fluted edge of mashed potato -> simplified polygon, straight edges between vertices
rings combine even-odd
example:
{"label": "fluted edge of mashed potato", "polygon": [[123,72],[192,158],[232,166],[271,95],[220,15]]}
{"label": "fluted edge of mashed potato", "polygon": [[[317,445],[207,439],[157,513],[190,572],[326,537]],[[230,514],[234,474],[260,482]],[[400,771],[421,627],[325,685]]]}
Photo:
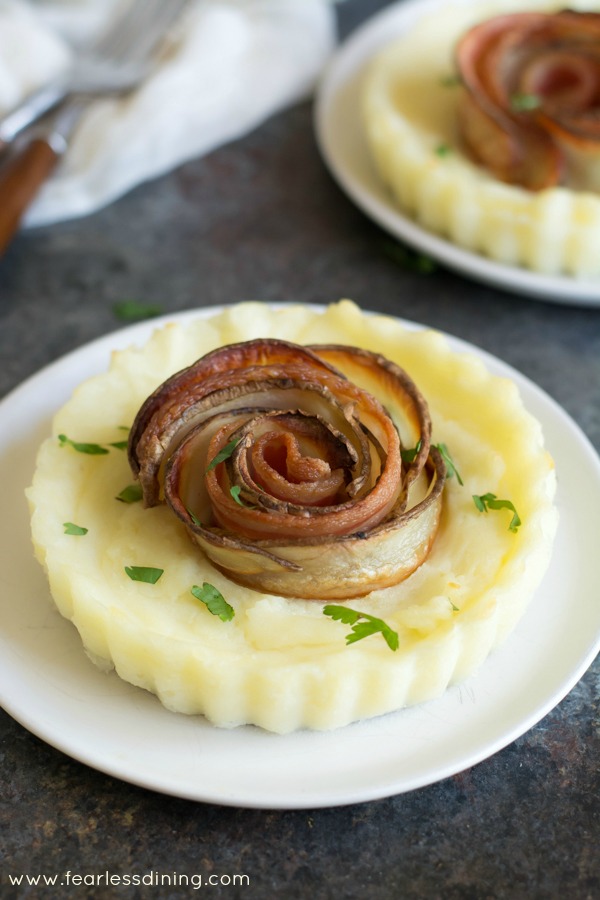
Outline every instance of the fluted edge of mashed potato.
{"label": "fluted edge of mashed potato", "polygon": [[[594,183],[594,191],[557,186],[535,193],[499,181],[468,158],[462,150],[457,127],[457,107],[460,85],[452,82],[456,68],[453,56],[457,39],[474,23],[504,12],[523,12],[523,3],[516,0],[499,0],[482,4],[447,3],[421,17],[409,31],[382,49],[367,67],[362,90],[362,118],[368,146],[377,171],[400,207],[427,229],[441,235],[461,247],[506,264],[525,267],[546,275],[567,274],[580,278],[600,276],[600,184],[600,160],[590,163],[584,175]],[[525,9],[552,12],[564,7],[560,3],[529,0]],[[574,0],[571,9],[600,11],[598,0]]]}
{"label": "fluted edge of mashed potato", "polygon": [[[90,660],[127,681],[156,694],[167,708],[181,713],[202,714],[219,727],[253,724],[281,734],[300,728],[330,729],[441,696],[447,687],[470,676],[518,622],[547,569],[557,523],[554,464],[544,447],[540,424],[525,410],[514,382],[491,375],[475,355],[454,352],[445,337],[434,331],[412,331],[389,317],[364,314],[348,300],[319,311],[297,305],[275,310],[259,303],[244,303],[186,326],[171,324],[155,332],[146,345],[114,353],[109,371],[84,382],[54,418],[52,436],[41,445],[29,498],[34,551],[47,573],[52,596],[59,611],[76,626]],[[108,443],[122,439],[121,426],[130,424],[141,402],[164,378],[219,345],[260,336],[273,336],[304,343],[337,341],[376,350],[405,367],[428,399],[433,421],[433,441],[446,443],[465,484],[449,479],[440,531],[428,560],[404,583],[349,602],[349,606],[382,618],[399,634],[400,648],[393,653],[379,634],[346,647],[347,627],[322,615],[322,602],[282,599],[240,587],[215,570],[191,544],[181,524],[163,507],[148,509],[114,500],[131,479],[125,453],[114,448],[106,456],[86,456],[58,443],[59,433],[79,441]],[[190,594],[191,587],[206,581],[216,586],[236,611],[232,622],[221,622]],[[471,496],[490,491],[512,500],[524,522],[516,534],[509,531],[507,511],[478,513]],[[154,586],[130,581],[123,571],[126,564],[164,567],[164,574]],[[64,534],[64,521],[87,527],[89,533],[80,537]]]}

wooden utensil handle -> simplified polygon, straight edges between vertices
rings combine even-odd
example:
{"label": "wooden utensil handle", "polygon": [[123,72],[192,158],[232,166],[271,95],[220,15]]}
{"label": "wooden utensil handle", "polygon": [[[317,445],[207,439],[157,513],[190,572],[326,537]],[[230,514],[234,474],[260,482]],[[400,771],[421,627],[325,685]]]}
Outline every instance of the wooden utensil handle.
{"label": "wooden utensil handle", "polygon": [[41,138],[34,138],[15,154],[0,170],[0,257],[4,252],[18,227],[24,213],[37,194],[41,186],[53,170],[60,156],[52,147],[49,142]]}

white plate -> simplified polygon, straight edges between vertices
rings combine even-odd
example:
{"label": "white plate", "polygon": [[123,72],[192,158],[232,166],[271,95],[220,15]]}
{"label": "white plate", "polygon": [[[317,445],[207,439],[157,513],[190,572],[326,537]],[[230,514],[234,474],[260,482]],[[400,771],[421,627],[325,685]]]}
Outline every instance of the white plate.
{"label": "white plate", "polygon": [[[597,536],[600,532],[600,460],[575,423],[540,389],[503,363],[453,338],[454,348],[476,352],[494,373],[510,376],[518,383],[529,410],[541,420],[559,475],[560,526],[551,568],[527,613],[509,640],[485,662],[477,675],[433,702],[329,733],[302,732],[281,737],[250,727],[220,731],[202,718],[168,713],[155,697],[95,668],[85,655],[74,627],[55,611],[43,573],[33,557],[24,489],[30,483],[38,444],[49,434],[51,417],[80,381],[107,368],[111,350],[143,342],[166,318],[130,327],[101,339],[61,359],[28,380],[0,403],[0,469],[3,473],[3,515],[0,520],[0,703],[21,725],[70,756],[123,780],[177,796],[229,805],[264,808],[308,808],[348,804],[397,794],[440,780],[485,759],[529,729],[562,699],[590,665],[600,646],[600,606],[597,601],[598,565]],[[205,310],[168,317],[183,322],[216,310]]]}
{"label": "white plate", "polygon": [[[546,276],[524,269],[505,265],[464,249],[426,230],[401,212],[379,178],[371,162],[359,115],[359,93],[365,67],[378,50],[410,29],[417,20],[427,13],[432,14],[446,0],[408,0],[390,6],[361,26],[338,51],[327,70],[319,88],[315,112],[315,124],[318,142],[324,159],[340,186],[359,207],[377,223],[401,240],[450,268],[474,279],[510,291],[549,301],[590,306],[600,305],[600,280],[580,280],[565,276]],[[461,0],[470,4],[474,0]]]}

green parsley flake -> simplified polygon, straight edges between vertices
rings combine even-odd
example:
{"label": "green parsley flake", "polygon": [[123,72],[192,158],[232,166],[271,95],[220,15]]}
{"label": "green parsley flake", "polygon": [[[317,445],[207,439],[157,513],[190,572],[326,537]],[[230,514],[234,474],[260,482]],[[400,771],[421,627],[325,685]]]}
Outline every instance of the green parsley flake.
{"label": "green parsley flake", "polygon": [[404,449],[401,450],[401,458],[403,462],[408,463],[412,463],[418,454],[421,448],[421,440],[419,440],[414,448]]}
{"label": "green parsley flake", "polygon": [[132,483],[124,488],[116,497],[115,499],[125,503],[133,503],[141,501],[143,497],[143,491],[141,485],[138,483]]}
{"label": "green parsley flake", "polygon": [[[459,484],[463,485],[462,479],[451,458],[446,444],[443,443],[433,444],[440,453],[446,466],[447,474],[449,478],[455,476]],[[401,455],[402,461],[409,464],[412,463],[420,451],[422,442],[419,440],[414,448],[401,449]]]}
{"label": "green parsley flake", "polygon": [[462,80],[460,75],[456,73],[450,73],[452,74],[445,75],[440,78],[440,84],[445,87],[454,87],[462,84]]}
{"label": "green parsley flake", "polygon": [[126,441],[120,441],[111,443],[108,445],[116,449],[122,450],[126,450],[128,446],[128,441],[124,440]]}
{"label": "green parsley flake", "polygon": [[78,452],[90,455],[104,455],[110,453],[107,449],[96,443],[84,443],[71,440],[65,434],[59,434],[58,439],[61,446],[69,446]]}
{"label": "green parsley flake", "polygon": [[133,299],[129,299],[117,302],[113,306],[113,313],[119,319],[125,321],[136,321],[155,317],[161,315],[163,311],[159,305],[151,304],[145,304]]}
{"label": "green parsley flake", "polygon": [[441,158],[447,157],[452,153],[452,149],[449,145],[445,144],[439,144],[435,149],[435,154]]}
{"label": "green parsley flake", "polygon": [[156,584],[164,572],[163,569],[153,567],[133,566],[125,566],[125,571],[129,578],[134,581],[152,584]]}
{"label": "green parsley flake", "polygon": [[519,112],[525,112],[537,109],[541,106],[542,100],[539,95],[524,93],[517,93],[512,96],[510,100],[510,105],[513,110]]}
{"label": "green parsley flake", "polygon": [[186,510],[191,519],[193,524],[198,527],[203,527],[200,519],[188,508],[186,508]]}
{"label": "green parsley flake", "polygon": [[381,633],[390,649],[396,651],[399,645],[399,638],[397,632],[393,631],[383,620],[362,612],[343,606],[334,604],[323,607],[323,614],[331,617],[334,621],[338,621],[351,626],[351,633],[346,636],[346,644],[354,643],[373,634]]}
{"label": "green parsley flake", "polygon": [[487,493],[483,495],[472,495],[475,505],[480,512],[486,512],[490,509],[497,510],[504,509],[508,509],[514,513],[508,527],[511,532],[516,532],[518,528],[522,523],[513,503],[508,500],[498,499],[494,493]]}
{"label": "green parsley flake", "polygon": [[76,536],[82,536],[88,533],[88,529],[71,522],[63,523],[64,530],[64,534]]}
{"label": "green parsley flake", "polygon": [[443,459],[446,466],[447,474],[448,478],[455,476],[459,485],[463,486],[464,483],[450,455],[446,443],[439,443],[434,445],[438,450],[442,456]]}
{"label": "green parsley flake", "polygon": [[202,587],[195,585],[191,588],[191,592],[194,597],[205,604],[210,613],[218,617],[224,622],[232,620],[235,616],[235,612],[232,606],[228,604],[219,590],[209,583],[204,582]]}
{"label": "green parsley flake", "polygon": [[242,489],[240,485],[234,485],[230,487],[230,494],[236,503],[241,506],[245,508],[255,508],[251,505],[243,502],[243,500],[239,497]]}
{"label": "green parsley flake", "polygon": [[407,270],[423,274],[431,274],[437,270],[437,264],[432,258],[424,254],[413,251],[398,242],[387,241],[382,244],[385,253],[389,258],[400,265]]}
{"label": "green parsley flake", "polygon": [[218,452],[208,465],[205,471],[207,473],[216,467],[220,463],[228,459],[232,454],[239,442],[239,438],[238,440],[234,440],[225,445],[222,450]]}

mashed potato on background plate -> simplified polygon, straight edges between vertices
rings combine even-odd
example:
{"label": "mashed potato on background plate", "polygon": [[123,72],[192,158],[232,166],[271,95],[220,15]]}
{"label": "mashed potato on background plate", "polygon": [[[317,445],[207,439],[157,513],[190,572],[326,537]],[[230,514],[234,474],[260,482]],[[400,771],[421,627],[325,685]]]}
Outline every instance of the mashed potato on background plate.
{"label": "mashed potato on background plate", "polygon": [[[154,692],[169,710],[202,715],[225,728],[249,722],[282,734],[299,728],[329,729],[437,697],[449,686],[471,674],[516,625],[548,566],[557,520],[554,504],[555,474],[538,422],[525,410],[514,383],[491,374],[475,355],[453,351],[445,337],[434,331],[413,330],[388,317],[366,315],[347,300],[321,311],[297,305],[277,310],[255,303],[242,304],[185,326],[173,324],[157,330],[144,347],[115,352],[109,371],[84,382],[54,418],[52,435],[40,448],[33,483],[28,492],[35,552],[48,575],[52,595],[60,612],[75,624],[90,659],[129,682]],[[132,480],[125,452],[117,447],[144,399],[167,377],[218,346],[255,337],[279,337],[299,344],[342,342],[379,352],[407,370],[430,404],[434,442],[446,444],[465,484],[448,479],[442,521],[431,553],[421,567],[402,583],[351,601],[348,606],[384,620],[399,636],[399,649],[393,652],[378,633],[346,646],[349,627],[323,615],[323,603],[261,594],[235,584],[215,569],[191,543],[182,525],[163,505],[145,510],[139,502],[125,503],[115,498]],[[215,586],[236,612],[232,621],[222,622],[191,594],[191,587],[207,582]],[[511,500],[523,523],[516,532],[509,530],[510,510],[478,511],[472,496],[490,493]],[[125,566],[158,567],[165,572],[155,584],[131,581]],[[66,435],[70,441],[100,443],[110,451],[100,456],[81,453],[57,436]],[[88,530],[83,534],[64,533],[66,521]]]}
{"label": "mashed potato on background plate", "polygon": [[[535,192],[500,181],[468,158],[462,147],[458,126],[458,103],[462,88],[456,79],[455,48],[460,37],[474,24],[500,14],[531,11],[555,13],[566,5],[549,0],[488,0],[470,3],[452,0],[424,10],[422,17],[408,30],[377,53],[367,69],[362,90],[362,115],[365,135],[376,169],[400,208],[428,230],[449,239],[458,246],[508,265],[522,266],[545,275],[568,274],[581,279],[600,275],[600,161],[596,152],[583,173],[573,169],[569,183]],[[578,11],[600,12],[599,0],[575,0],[567,6]]]}

